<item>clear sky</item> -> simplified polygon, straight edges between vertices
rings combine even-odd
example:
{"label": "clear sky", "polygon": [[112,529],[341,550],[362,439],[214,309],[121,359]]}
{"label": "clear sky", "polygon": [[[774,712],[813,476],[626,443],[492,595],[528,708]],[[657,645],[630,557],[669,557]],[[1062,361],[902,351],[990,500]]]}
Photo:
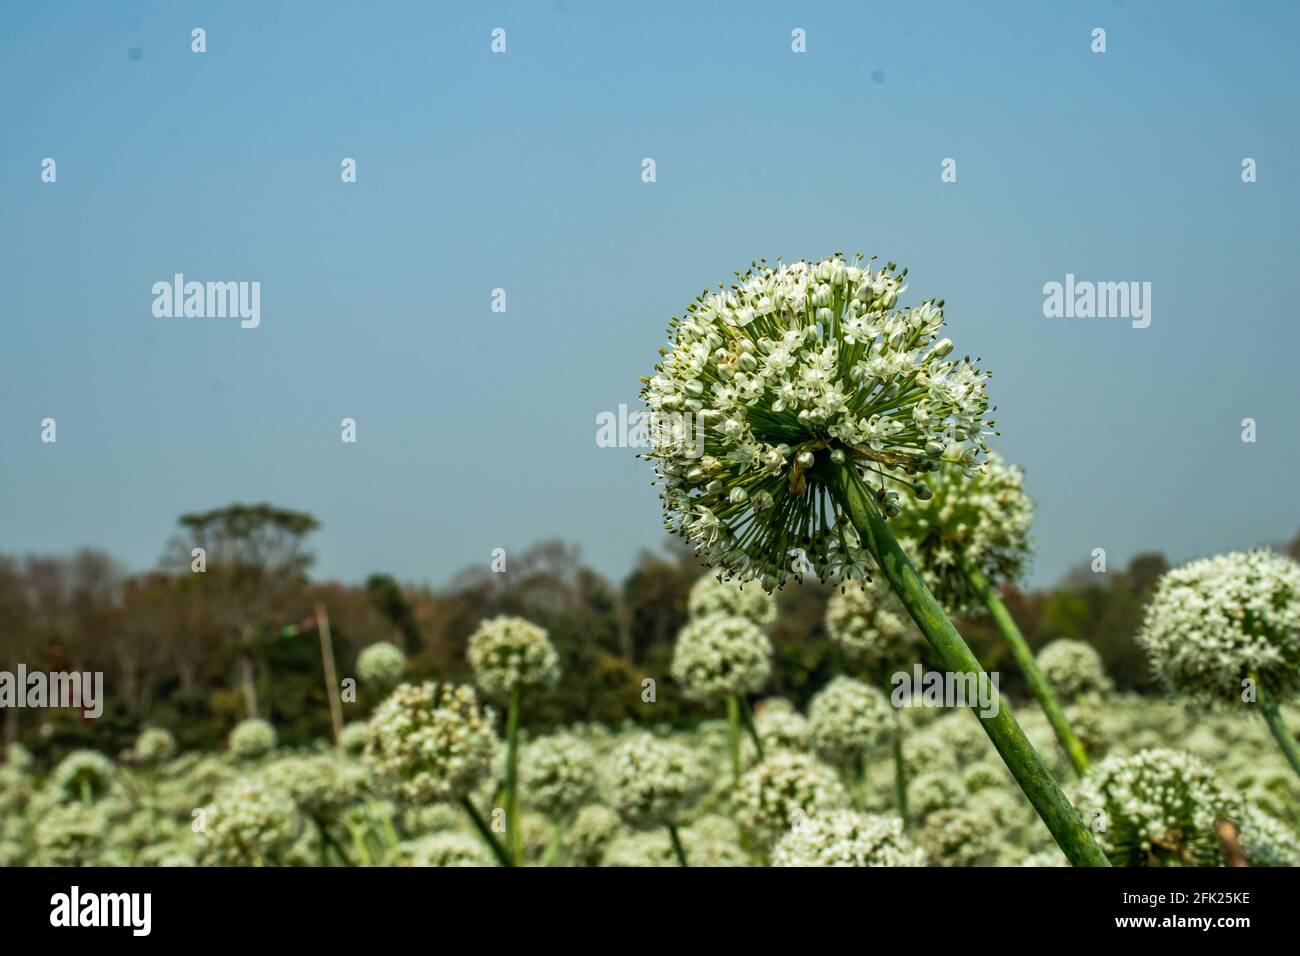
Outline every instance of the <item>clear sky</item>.
{"label": "clear sky", "polygon": [[[0,15],[0,551],[62,552],[92,544],[140,569],[153,565],[181,512],[261,499],[317,514],[318,573],[354,581],[375,570],[439,584],[460,568],[553,535],[578,543],[590,564],[615,577],[664,539],[649,466],[631,450],[596,446],[596,415],[636,401],[672,313],[752,259],[864,251],[909,265],[910,301],[944,296],[952,339],[991,369],[1004,455],[1023,465],[1038,508],[1033,582],[1046,583],[1104,546],[1113,565],[1154,547],[1176,559],[1288,538],[1300,523],[1295,310],[1300,6],[1288,3],[564,3],[12,3]],[[179,272],[194,280],[261,282],[261,324],[154,317],[152,285]],[[1151,320],[1045,318],[1043,286],[1070,273],[1080,280],[1151,282]],[[357,444],[339,440],[343,417],[357,420]],[[356,158],[357,183],[341,183],[342,158]],[[492,28],[506,29],[506,53],[490,52]],[[41,443],[43,418],[57,420],[57,443]],[[191,52],[192,28],[206,29],[207,53]],[[1258,182],[1242,183],[1242,158],[1256,159]],[[41,182],[43,158],[57,160],[57,183]],[[1106,53],[1091,52],[1093,27],[1106,29]],[[957,182],[941,183],[941,162],[956,159]],[[792,29],[805,29],[807,53],[791,52]],[[507,289],[505,314],[489,309],[496,287]],[[1240,440],[1245,417],[1257,420],[1257,442]],[[641,182],[643,158],[655,159],[657,182]]]}

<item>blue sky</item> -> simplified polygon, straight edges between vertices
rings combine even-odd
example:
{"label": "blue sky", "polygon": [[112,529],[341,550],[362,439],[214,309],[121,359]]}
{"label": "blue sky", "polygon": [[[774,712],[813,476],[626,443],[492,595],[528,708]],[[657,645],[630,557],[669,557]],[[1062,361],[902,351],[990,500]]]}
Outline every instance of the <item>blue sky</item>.
{"label": "blue sky", "polygon": [[[552,535],[579,543],[589,563],[615,577],[663,537],[649,466],[628,450],[596,447],[596,414],[634,403],[673,312],[753,259],[864,251],[909,265],[911,300],[942,295],[956,347],[986,360],[1006,457],[1023,465],[1038,508],[1033,582],[1048,583],[1104,546],[1114,566],[1141,549],[1162,548],[1174,559],[1288,538],[1299,526],[1295,302],[1299,69],[1292,47],[1300,12],[1294,4],[564,3],[10,3],[0,33],[0,322],[0,549],[10,553],[101,546],[137,569],[154,564],[180,513],[249,499],[315,512],[320,575],[355,581],[376,570],[438,584],[463,567]],[[180,271],[191,279],[261,282],[261,325],[153,317],[151,285]],[[1083,280],[1152,282],[1152,322],[1044,318],[1042,285],[1070,273]],[[358,443],[340,442],[341,418],[357,419]],[[507,29],[507,53],[489,52],[492,28]],[[357,159],[358,183],[340,182],[342,158]],[[44,417],[57,419],[57,444],[39,441]],[[1090,52],[1092,28],[1107,29],[1107,53]],[[57,183],[40,182],[42,158],[57,159]],[[191,28],[207,30],[207,53],[191,53]],[[1241,182],[1242,158],[1257,160],[1258,182]],[[494,287],[507,289],[507,312],[489,311]],[[957,182],[939,181],[944,157],[957,160]],[[793,28],[807,30],[807,53],[790,51]],[[1244,417],[1257,419],[1257,442],[1240,441]],[[656,159],[657,182],[641,182],[642,158]]]}

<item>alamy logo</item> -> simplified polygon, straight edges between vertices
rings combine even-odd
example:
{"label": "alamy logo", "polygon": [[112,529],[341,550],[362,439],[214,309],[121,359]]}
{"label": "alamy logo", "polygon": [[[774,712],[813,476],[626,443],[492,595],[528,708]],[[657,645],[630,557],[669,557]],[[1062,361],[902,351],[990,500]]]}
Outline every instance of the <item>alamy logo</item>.
{"label": "alamy logo", "polygon": [[16,674],[9,671],[0,671],[0,708],[83,708],[83,717],[90,719],[99,718],[103,711],[103,672],[28,672],[26,665],[20,663]]}
{"label": "alamy logo", "polygon": [[969,707],[977,709],[981,717],[989,718],[997,715],[1000,705],[998,673],[983,672],[950,672],[924,671],[919,663],[914,665],[913,672],[902,671],[894,673],[891,678],[894,688],[890,698],[894,707],[946,707],[950,708]]}
{"label": "alamy logo", "polygon": [[1054,281],[1045,284],[1042,291],[1044,295],[1043,314],[1049,318],[1129,318],[1133,328],[1147,328],[1151,322],[1151,281],[1109,282],[1076,281],[1073,273],[1067,273],[1064,284]]}
{"label": "alamy logo", "polygon": [[50,925],[56,927],[132,927],[134,937],[147,936],[151,933],[151,893],[93,893],[81,894],[78,886],[72,885],[70,893],[55,893],[51,898]]}
{"label": "alamy logo", "polygon": [[610,411],[599,412],[596,417],[597,430],[596,443],[598,447],[678,449],[685,458],[699,459],[704,453],[705,429],[703,423],[692,414],[679,412],[630,410],[626,404],[619,404],[617,413]]}
{"label": "alamy logo", "polygon": [[241,328],[257,328],[260,323],[260,281],[212,282],[185,281],[184,274],[174,274],[172,282],[160,281],[153,284],[151,293],[155,296],[152,308],[154,317],[167,318],[241,318]]}

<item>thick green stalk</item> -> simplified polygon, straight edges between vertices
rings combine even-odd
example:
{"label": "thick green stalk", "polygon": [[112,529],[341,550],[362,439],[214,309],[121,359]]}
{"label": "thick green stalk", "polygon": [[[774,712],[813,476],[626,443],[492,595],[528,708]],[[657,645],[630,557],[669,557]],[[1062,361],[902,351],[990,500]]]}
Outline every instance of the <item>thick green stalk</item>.
{"label": "thick green stalk", "polygon": [[1250,675],[1254,681],[1257,701],[1263,713],[1269,728],[1292,769],[1300,776],[1300,749],[1295,738],[1288,729],[1277,703],[1256,675]]}
{"label": "thick green stalk", "polygon": [[963,567],[966,577],[985,605],[1011,650],[1014,657],[1031,690],[1052,727],[1058,740],[1078,775],[1082,776],[1091,766],[1082,744],[1072,729],[1060,704],[1038,667],[1033,653],[996,590],[989,584],[980,571],[967,562]]}
{"label": "thick green stalk", "polygon": [[462,798],[460,802],[481,836],[487,844],[502,866],[511,867],[515,865],[514,860],[498,840],[471,801],[467,798]]}
{"label": "thick green stalk", "polygon": [[669,833],[673,849],[678,862],[681,867],[688,867],[687,858],[675,825],[669,824],[667,828]]}
{"label": "thick green stalk", "polygon": [[522,841],[518,809],[517,790],[518,731],[521,697],[520,688],[516,686],[511,693],[508,709],[507,724],[507,758],[505,788],[507,843],[516,865],[522,864]]}
{"label": "thick green stalk", "polygon": [[[853,524],[865,546],[872,553],[887,580],[943,664],[950,672],[974,674],[980,680],[986,680],[982,667],[920,577],[879,514],[870,493],[851,464],[835,464],[824,459],[817,465],[837,503]],[[1006,706],[995,692],[996,713],[985,717],[977,704],[971,708],[1002,758],[1069,861],[1076,866],[1110,866],[1075,809],[1071,806]]]}
{"label": "thick green stalk", "polygon": [[741,775],[740,744],[740,706],[737,697],[733,695],[727,698],[727,707],[729,730],[729,746],[733,777],[733,782],[738,783]]}

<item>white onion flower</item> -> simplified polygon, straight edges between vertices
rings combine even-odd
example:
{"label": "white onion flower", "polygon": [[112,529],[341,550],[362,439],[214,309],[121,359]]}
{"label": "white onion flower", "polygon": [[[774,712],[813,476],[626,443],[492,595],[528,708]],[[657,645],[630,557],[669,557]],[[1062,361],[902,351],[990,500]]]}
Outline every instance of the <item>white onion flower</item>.
{"label": "white onion flower", "polygon": [[428,682],[422,685],[401,685],[376,708],[369,721],[363,760],[370,766],[378,782],[388,787],[400,800],[415,804],[462,800],[490,773],[498,744],[493,731],[493,714],[490,708],[481,708],[472,687]]}
{"label": "white onion flower", "polygon": [[1234,822],[1238,827],[1240,845],[1250,865],[1258,867],[1300,867],[1300,835],[1278,819],[1251,805],[1245,805]]}
{"label": "white onion flower", "polygon": [[847,807],[849,803],[848,794],[834,770],[812,756],[788,751],[778,751],[767,756],[742,776],[736,792],[735,816],[759,846],[770,846],[799,821],[811,816]]}
{"label": "white onion flower", "polygon": [[277,737],[275,729],[268,721],[258,718],[251,718],[240,721],[229,734],[229,748],[236,760],[253,761],[264,757],[276,747]]}
{"label": "white onion flower", "polygon": [[411,867],[490,867],[496,864],[491,854],[481,841],[461,832],[440,832],[408,843],[403,846],[403,856]]}
{"label": "white onion flower", "polygon": [[[704,293],[670,327],[670,341],[641,395],[651,409],[653,450],[667,527],[688,539],[701,557],[728,577],[759,581],[768,591],[810,570],[824,581],[866,578],[872,562],[813,467],[819,455],[854,463],[866,478],[922,476],[947,459],[973,469],[983,451],[988,407],[984,373],[966,359],[950,359],[951,341],[936,339],[943,322],[942,302],[927,301],[914,308],[896,308],[906,271],[836,257],[773,267],[756,264],[728,289]],[[879,482],[881,511],[896,513],[898,493]]]}
{"label": "white onion flower", "polygon": [[1253,673],[1278,700],[1291,700],[1300,690],[1300,564],[1268,551],[1238,552],[1195,561],[1162,576],[1148,607],[1138,641],[1148,655],[1155,675],[1171,690],[1202,704],[1226,703],[1240,700],[1243,680]]}
{"label": "white onion flower", "polygon": [[572,861],[579,866],[593,866],[597,864],[609,843],[618,836],[622,828],[622,823],[617,813],[603,804],[591,804],[579,810],[563,836],[564,848]]}
{"label": "white onion flower", "polygon": [[1041,673],[1051,687],[1063,700],[1071,700],[1086,694],[1104,694],[1110,690],[1111,684],[1106,674],[1100,656],[1092,645],[1084,641],[1066,638],[1061,638],[1049,642],[1037,652],[1036,659]]}
{"label": "white onion flower", "polygon": [[864,580],[844,587],[832,594],[827,605],[825,620],[827,632],[831,639],[864,666],[872,669],[914,656],[919,647],[919,635],[896,597],[889,588],[875,581]]}
{"label": "white onion flower", "polygon": [[809,704],[808,717],[813,746],[820,756],[832,763],[843,765],[854,763],[873,751],[888,745],[897,731],[896,714],[883,692],[863,682],[847,676],[838,676],[814,695]]}
{"label": "white onion flower", "polygon": [[696,582],[689,593],[688,608],[691,617],[699,619],[716,615],[745,618],[762,628],[768,628],[777,618],[776,600],[759,586],[747,586],[732,580],[723,580],[706,574]]}
{"label": "white onion flower", "polygon": [[402,650],[390,642],[380,641],[365,647],[357,657],[356,666],[358,674],[363,681],[381,688],[390,688],[397,685],[401,680],[406,666],[406,657]]}
{"label": "white onion flower", "polygon": [[302,832],[302,818],[290,796],[274,787],[261,775],[238,778],[221,788],[205,811],[205,829],[196,834],[202,862],[218,865],[254,865],[277,862],[287,855]]}
{"label": "white onion flower", "polygon": [[1033,502],[1024,492],[1022,470],[990,452],[980,470],[970,470],[946,463],[934,477],[929,498],[908,498],[900,513],[889,525],[933,593],[952,614],[966,612],[983,605],[967,576],[964,564],[974,568],[995,588],[1003,583],[1016,581],[1023,575],[1030,551],[1028,536],[1034,513]]}
{"label": "white onion flower", "polygon": [[711,781],[710,770],[692,749],[681,743],[659,739],[643,732],[621,743],[608,754],[602,767],[602,782],[610,804],[628,824],[636,828],[645,829],[660,826],[677,826]]}
{"label": "white onion flower", "polygon": [[148,766],[155,766],[164,762],[174,755],[176,748],[176,743],[172,734],[164,728],[147,728],[140,733],[135,742],[132,753],[134,760]]}
{"label": "white onion flower", "polygon": [[1130,756],[1113,755],[1094,767],[1081,781],[1076,805],[1086,822],[1092,823],[1098,842],[1116,866],[1152,866],[1171,856],[1187,864],[1217,865],[1221,857],[1215,823],[1235,815],[1237,800],[1222,786],[1211,768],[1190,754],[1156,747]]}
{"label": "white onion flower", "polygon": [[116,766],[106,757],[94,750],[83,749],[72,752],[55,767],[50,779],[50,785],[60,801],[89,803],[102,799],[113,790],[117,779]]}
{"label": "white onion flower", "polygon": [[271,787],[288,795],[303,813],[321,822],[330,822],[339,818],[362,797],[367,783],[364,772],[360,768],[331,756],[319,755],[287,757],[269,764],[261,771],[262,777]]}
{"label": "white onion flower", "polygon": [[863,814],[855,811],[838,811],[806,818],[779,840],[772,853],[772,865],[780,867],[896,867],[924,865],[924,854],[904,833],[901,821],[895,817]]}
{"label": "white onion flower", "polygon": [[522,618],[500,616],[483,622],[469,639],[468,658],[474,670],[477,684],[488,698],[501,701],[508,700],[516,689],[522,692],[550,689],[559,679],[558,657],[545,630]]}
{"label": "white onion flower", "polygon": [[672,677],[681,685],[686,696],[698,700],[710,701],[755,693],[763,687],[770,675],[771,642],[759,627],[744,617],[714,615],[690,621],[681,631],[676,642],[671,668]]}
{"label": "white onion flower", "polygon": [[573,734],[560,733],[541,737],[525,746],[520,763],[520,791],[525,801],[553,819],[563,818],[593,797],[597,784],[595,752],[590,745]]}

